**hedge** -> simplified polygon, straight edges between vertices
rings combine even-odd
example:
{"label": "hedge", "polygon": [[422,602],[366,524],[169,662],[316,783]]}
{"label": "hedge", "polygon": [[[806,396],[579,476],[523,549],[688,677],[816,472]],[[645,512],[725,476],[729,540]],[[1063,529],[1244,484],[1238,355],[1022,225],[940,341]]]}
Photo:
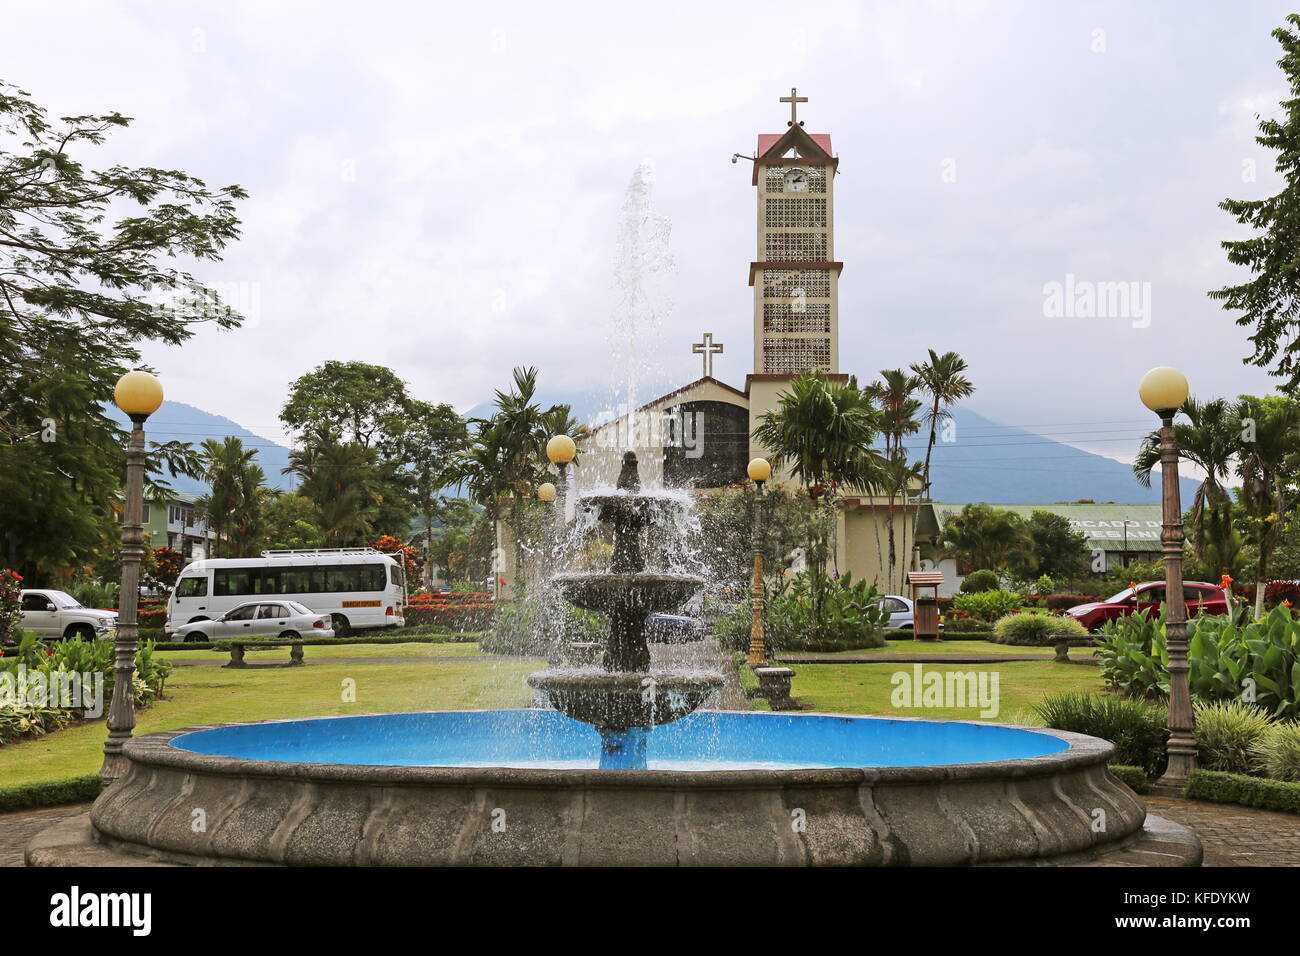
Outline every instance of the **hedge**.
{"label": "hedge", "polygon": [[1185,797],[1219,803],[1228,803],[1292,813],[1300,813],[1300,783],[1288,782],[1217,771],[1201,770],[1192,771],[1184,792]]}
{"label": "hedge", "polygon": [[[946,641],[960,640],[965,641],[984,641],[992,643],[997,643],[991,640],[992,632],[952,631],[944,629],[940,633],[940,637]],[[891,641],[900,640],[912,640],[913,631],[909,630],[885,631],[886,638]]]}
{"label": "hedge", "polygon": [[1122,782],[1138,793],[1144,793],[1147,789],[1148,777],[1146,771],[1141,767],[1117,764],[1110,764],[1107,769]]}
{"label": "hedge", "polygon": [[89,801],[95,799],[102,787],[102,779],[97,775],[88,775],[50,782],[32,783],[0,788],[0,813]]}

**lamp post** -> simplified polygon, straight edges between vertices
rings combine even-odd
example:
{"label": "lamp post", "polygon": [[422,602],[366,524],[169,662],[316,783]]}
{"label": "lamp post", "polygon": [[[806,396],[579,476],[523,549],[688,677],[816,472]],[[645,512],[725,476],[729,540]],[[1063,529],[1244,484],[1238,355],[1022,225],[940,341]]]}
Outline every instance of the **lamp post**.
{"label": "lamp post", "polygon": [[1181,793],[1192,771],[1196,769],[1197,749],[1189,680],[1188,644],[1182,570],[1184,533],[1182,523],[1178,469],[1179,454],[1173,424],[1175,412],[1187,399],[1190,387],[1182,373],[1170,367],[1156,367],[1144,375],[1139,386],[1139,394],[1143,403],[1161,418],[1160,458],[1162,469],[1163,528],[1161,537],[1166,587],[1166,636],[1170,688],[1168,725],[1170,732],[1167,748],[1167,770],[1155,784],[1161,791]]}
{"label": "lamp post", "polygon": [[128,444],[121,557],[121,570],[118,625],[115,639],[113,692],[107,720],[108,734],[104,746],[104,761],[100,773],[106,783],[116,779],[126,770],[121,748],[135,727],[133,679],[138,635],[138,609],[140,574],[144,548],[143,523],[143,503],[145,460],[144,422],[163,402],[163,389],[156,377],[144,371],[130,371],[120,378],[115,389],[115,403],[131,419],[132,427]]}
{"label": "lamp post", "polygon": [[576,445],[573,439],[567,435],[557,434],[547,441],[546,453],[549,460],[558,467],[559,479],[556,495],[558,519],[562,524],[566,518],[567,467],[576,455]]}
{"label": "lamp post", "polygon": [[771,477],[771,466],[764,458],[754,458],[747,466],[748,477],[755,482],[756,490],[752,528],[753,569],[751,586],[752,610],[750,641],[747,664],[752,667],[762,666],[765,659],[763,556],[763,489],[765,481]]}

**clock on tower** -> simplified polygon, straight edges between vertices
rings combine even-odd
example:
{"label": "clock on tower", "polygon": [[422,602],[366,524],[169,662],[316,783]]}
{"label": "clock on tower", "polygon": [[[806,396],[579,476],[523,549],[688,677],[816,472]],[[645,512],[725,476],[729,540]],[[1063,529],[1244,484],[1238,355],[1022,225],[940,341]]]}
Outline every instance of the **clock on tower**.
{"label": "clock on tower", "polygon": [[764,376],[794,376],[810,370],[838,373],[837,285],[842,263],[833,260],[833,182],[838,160],[832,156],[830,135],[806,133],[797,115],[797,105],[808,100],[792,88],[791,95],[780,100],[791,104],[789,127],[784,134],[760,134],[754,162],[754,184],[757,188],[757,257],[750,267],[750,283],[754,288],[754,374]]}

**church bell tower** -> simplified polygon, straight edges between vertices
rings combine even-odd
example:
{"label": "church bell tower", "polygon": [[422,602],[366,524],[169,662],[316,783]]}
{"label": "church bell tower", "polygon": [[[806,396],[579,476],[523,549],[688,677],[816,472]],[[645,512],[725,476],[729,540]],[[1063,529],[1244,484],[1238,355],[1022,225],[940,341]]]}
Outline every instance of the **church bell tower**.
{"label": "church bell tower", "polygon": [[808,102],[792,88],[790,96],[779,98],[792,109],[785,134],[759,134],[753,181],[757,194],[757,254],[749,269],[749,284],[754,287],[754,377],[793,377],[807,371],[839,372],[837,288],[842,263],[834,260],[833,235],[834,179],[838,161],[833,155],[829,134],[808,134],[797,116],[798,104]]}

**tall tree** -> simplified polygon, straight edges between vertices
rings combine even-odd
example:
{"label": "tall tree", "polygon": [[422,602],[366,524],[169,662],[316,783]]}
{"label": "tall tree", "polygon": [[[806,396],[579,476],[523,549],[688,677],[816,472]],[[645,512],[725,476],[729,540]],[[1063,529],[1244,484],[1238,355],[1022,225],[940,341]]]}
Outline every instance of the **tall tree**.
{"label": "tall tree", "polygon": [[1249,524],[1249,536],[1256,549],[1256,616],[1262,616],[1271,557],[1286,534],[1288,524],[1297,520],[1294,510],[1300,478],[1300,402],[1283,396],[1253,397],[1243,395],[1235,407],[1239,423],[1238,474],[1242,481],[1239,496],[1240,505]]}
{"label": "tall tree", "polygon": [[[1188,421],[1174,423],[1174,432],[1181,457],[1198,466],[1206,475],[1193,498],[1191,512],[1191,539],[1196,555],[1219,573],[1232,573],[1237,562],[1241,541],[1233,526],[1233,502],[1227,486],[1240,445],[1241,421],[1233,404],[1224,399],[1213,399],[1205,402],[1189,397],[1179,411]],[[1133,464],[1134,475],[1145,488],[1150,486],[1152,469],[1160,462],[1160,430],[1155,430],[1145,437]]]}
{"label": "tall tree", "polygon": [[941,531],[942,546],[944,553],[970,565],[974,569],[1000,570],[1017,563],[1022,573],[1036,571],[1037,565],[1033,557],[1034,541],[1024,520],[1015,513],[981,503],[966,505],[960,513],[949,517],[945,522]]}
{"label": "tall tree", "polygon": [[[139,344],[148,341],[182,344],[202,322],[228,328],[240,325],[240,316],[193,276],[166,263],[178,259],[214,261],[239,232],[234,204],[247,195],[238,185],[214,189],[182,171],[114,164],[98,169],[88,165],[90,152],[132,121],[117,112],[52,119],[23,90],[0,81],[0,526],[6,563],[27,571],[33,581],[92,557],[96,541],[113,518],[124,458],[125,435],[102,412],[122,371],[140,364]],[[182,446],[166,442],[163,455],[175,454]]]}
{"label": "tall tree", "polygon": [[325,547],[358,547],[371,532],[379,497],[375,488],[376,452],[356,442],[339,440],[338,436],[328,431],[312,432],[301,447],[291,452],[288,466],[282,471],[300,478],[299,492],[318,508]]}
{"label": "tall tree", "polygon": [[[868,396],[851,380],[844,384],[829,381],[823,373],[809,372],[791,382],[789,390],[779,394],[777,408],[764,414],[753,436],[771,454],[773,467],[787,469],[798,481],[815,507],[828,501],[838,490],[872,493],[881,482],[881,458],[871,447],[879,427],[880,415]],[[833,504],[825,507],[825,520],[814,525],[814,535],[808,544],[808,560],[814,572],[811,581],[814,619],[820,624],[824,592],[823,578],[829,554],[829,526],[834,519]]]}
{"label": "tall tree", "polygon": [[[904,440],[919,430],[921,424],[917,416],[924,405],[914,396],[921,383],[920,377],[899,368],[882,370],[880,379],[869,386],[869,393],[881,404],[881,428],[885,444],[884,490],[888,498],[888,591],[902,591],[904,577],[899,571],[907,567],[908,561],[900,562],[897,544],[896,516],[899,499],[906,506],[913,481],[919,478],[920,463],[909,463]],[[903,555],[909,555],[908,532],[915,532],[914,521],[904,524]]]}
{"label": "tall tree", "polygon": [[938,434],[939,423],[952,417],[951,407],[964,398],[968,398],[975,393],[975,387],[966,376],[966,361],[955,352],[944,352],[941,356],[931,348],[929,361],[913,363],[912,368],[920,382],[920,389],[930,396],[930,406],[924,417],[930,428],[930,438],[925,447],[925,465],[921,471],[921,494],[930,498],[930,457],[934,450],[935,439]]}
{"label": "tall tree", "polygon": [[343,362],[330,360],[293,382],[279,418],[291,432],[301,435],[324,430],[366,448],[375,448],[385,455],[394,452],[411,419],[411,402],[405,382],[387,367],[356,361]]}
{"label": "tall tree", "polygon": [[[1236,324],[1255,329],[1248,338],[1255,352],[1244,361],[1264,368],[1286,381],[1286,388],[1294,394],[1300,387],[1300,227],[1300,36],[1285,25],[1271,32],[1283,50],[1278,61],[1290,94],[1281,102],[1279,111],[1259,119],[1258,144],[1276,152],[1275,167],[1285,183],[1279,193],[1257,200],[1223,200],[1219,205],[1239,223],[1259,233],[1250,238],[1222,241],[1229,262],[1249,268],[1251,279],[1209,292],[1210,297],[1221,302],[1224,309],[1237,314]],[[1290,27],[1300,27],[1300,15],[1290,14],[1285,18]]]}
{"label": "tall tree", "polygon": [[454,457],[464,446],[468,438],[467,424],[451,405],[434,404],[413,400],[408,407],[408,416],[400,436],[400,455],[405,465],[412,492],[425,523],[426,562],[431,560],[430,548],[433,540],[433,528],[440,509],[442,491],[452,484]]}
{"label": "tall tree", "polygon": [[214,538],[213,556],[246,556],[245,551],[257,537],[263,499],[267,492],[263,469],[255,463],[256,451],[245,447],[239,437],[227,436],[221,441],[206,439],[201,444],[202,478],[208,483],[209,491],[197,499],[196,504]]}

